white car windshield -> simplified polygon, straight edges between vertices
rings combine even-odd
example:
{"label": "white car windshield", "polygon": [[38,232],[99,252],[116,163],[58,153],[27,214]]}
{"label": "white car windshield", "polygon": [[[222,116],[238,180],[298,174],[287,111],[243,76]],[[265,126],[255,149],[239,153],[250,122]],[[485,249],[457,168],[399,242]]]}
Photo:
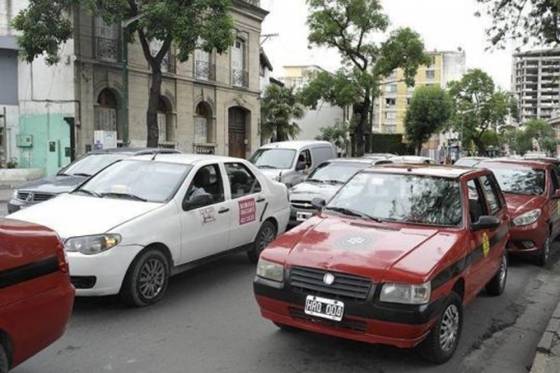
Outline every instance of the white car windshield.
{"label": "white car windshield", "polygon": [[253,156],[250,161],[259,168],[267,169],[289,169],[292,167],[296,153],[296,151],[292,149],[259,149]]}
{"label": "white car windshield", "polygon": [[373,220],[442,226],[459,226],[462,221],[462,207],[459,181],[445,178],[414,175],[390,174],[364,172],[357,175],[347,183],[331,201],[325,209],[344,214],[361,217]]}
{"label": "white car windshield", "polygon": [[188,165],[149,161],[134,161],[130,160],[117,163],[104,170],[90,180],[79,189],[74,192],[101,198],[127,199],[147,202],[164,203],[172,198],[183,181],[192,168],[192,166]]}
{"label": "white car windshield", "polygon": [[321,164],[309,177],[306,182],[334,183],[344,184],[355,174],[361,170],[368,167],[368,163],[338,162],[330,162]]}
{"label": "white car windshield", "polygon": [[88,177],[93,175],[110,165],[116,162],[124,159],[128,157],[127,155],[116,153],[118,154],[90,154],[78,160],[59,172],[60,175],[84,176]]}

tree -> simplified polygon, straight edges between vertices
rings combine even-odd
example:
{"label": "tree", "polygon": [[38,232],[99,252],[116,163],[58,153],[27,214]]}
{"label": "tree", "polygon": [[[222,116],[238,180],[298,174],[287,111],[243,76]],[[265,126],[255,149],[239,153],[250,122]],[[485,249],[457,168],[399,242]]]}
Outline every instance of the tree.
{"label": "tree", "polygon": [[343,66],[336,74],[320,73],[303,91],[304,103],[313,108],[322,100],[341,107],[353,105],[353,130],[357,155],[363,155],[365,148],[365,134],[369,131],[368,126],[374,98],[379,95],[379,88],[385,78],[398,68],[403,68],[405,80],[409,87],[413,85],[418,66],[429,63],[429,59],[424,53],[424,45],[417,33],[408,28],[398,29],[390,33],[384,42],[378,43],[374,41],[388,32],[389,18],[384,14],[379,0],[307,0],[310,10],[308,21],[310,32],[308,37],[310,45],[337,49],[343,60]]}
{"label": "tree", "polygon": [[510,94],[496,89],[492,78],[482,70],[475,69],[467,72],[460,81],[450,82],[449,87],[449,92],[454,104],[454,114],[452,120],[454,129],[460,134],[464,148],[473,142],[480,154],[486,154],[486,148],[483,138],[486,132],[490,130],[497,131],[500,126],[504,125],[508,116],[517,116],[517,103]]}
{"label": "tree", "polygon": [[321,127],[320,129],[321,135],[317,136],[315,140],[323,141],[327,141],[332,143],[336,145],[340,149],[346,150],[348,143],[347,139],[349,127],[346,123],[342,122],[338,122],[334,125],[329,127]]}
{"label": "tree", "polygon": [[[519,41],[524,45],[530,44],[547,45],[556,44],[560,43],[560,30],[559,26],[560,8],[560,2],[555,0],[476,0],[483,5],[484,12],[493,19],[493,24],[486,31],[492,46],[504,48],[508,42],[512,39]],[[480,15],[479,11],[476,15]]]}
{"label": "tree", "polygon": [[[527,151],[534,150],[539,150],[548,153],[554,153],[556,150],[557,141],[556,140],[556,133],[550,124],[543,120],[537,119],[533,119],[524,124],[524,137],[529,145]],[[540,149],[534,149],[533,145],[533,141],[537,142]]]}
{"label": "tree", "polygon": [[270,138],[273,142],[280,141],[286,141],[295,138],[300,132],[300,127],[293,120],[302,118],[305,113],[305,109],[298,100],[293,88],[288,88],[273,84],[267,87],[261,102],[261,114],[262,120],[261,129],[263,137]]}
{"label": "tree", "polygon": [[[174,45],[177,51],[176,56],[179,61],[185,62],[197,47],[206,51],[216,50],[221,54],[233,44],[233,21],[229,13],[232,0],[153,0],[147,1],[125,0],[30,0],[30,6],[18,14],[13,21],[14,28],[22,32],[18,39],[24,58],[31,63],[36,57],[46,54],[46,61],[54,65],[58,60],[59,47],[73,36],[73,25],[69,16],[75,7],[81,6],[85,7],[108,23],[120,23],[127,20],[131,21],[127,28],[128,42],[132,43],[137,39],[141,45],[144,56],[151,69],[151,84],[146,118],[147,128],[147,146],[156,148],[159,144],[157,113],[161,93],[162,77],[162,62]],[[150,45],[155,39],[162,44],[156,52],[152,53]]]}
{"label": "tree", "polygon": [[415,91],[405,117],[405,126],[407,138],[415,148],[416,154],[420,154],[423,144],[430,139],[431,136],[444,128],[451,117],[453,109],[453,104],[447,92],[438,86],[426,86],[422,87],[418,87]]}

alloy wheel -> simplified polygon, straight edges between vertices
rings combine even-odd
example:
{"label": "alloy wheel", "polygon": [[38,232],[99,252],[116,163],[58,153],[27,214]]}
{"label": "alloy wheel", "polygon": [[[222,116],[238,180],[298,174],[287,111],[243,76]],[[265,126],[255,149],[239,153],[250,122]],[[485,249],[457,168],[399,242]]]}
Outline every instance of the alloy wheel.
{"label": "alloy wheel", "polygon": [[460,321],[460,314],[459,310],[455,304],[450,304],[446,309],[444,313],[441,321],[440,334],[440,346],[443,351],[448,352],[453,349],[455,344],[458,337]]}
{"label": "alloy wheel", "polygon": [[150,300],[156,298],[161,292],[165,284],[166,273],[165,264],[157,258],[149,258],[143,265],[140,271],[138,279],[138,291],[145,299]]}

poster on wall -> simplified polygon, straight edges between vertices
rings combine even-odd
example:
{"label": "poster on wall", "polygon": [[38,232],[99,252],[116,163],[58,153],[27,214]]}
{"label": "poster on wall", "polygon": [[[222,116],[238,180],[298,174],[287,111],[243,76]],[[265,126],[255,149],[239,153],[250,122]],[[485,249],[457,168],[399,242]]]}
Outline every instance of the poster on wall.
{"label": "poster on wall", "polygon": [[94,131],[94,150],[100,150],[104,149],[117,148],[117,131]]}

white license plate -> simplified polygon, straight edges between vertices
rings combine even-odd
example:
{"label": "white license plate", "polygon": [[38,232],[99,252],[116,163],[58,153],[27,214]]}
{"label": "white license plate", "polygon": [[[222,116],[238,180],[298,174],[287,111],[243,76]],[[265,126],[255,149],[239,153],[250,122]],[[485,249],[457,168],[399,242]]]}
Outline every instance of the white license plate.
{"label": "white license plate", "polygon": [[305,314],[322,318],[337,321],[341,321],[343,317],[344,311],[344,303],[339,301],[327,299],[319,297],[309,295],[306,299],[305,308]]}
{"label": "white license plate", "polygon": [[297,212],[296,215],[296,219],[301,222],[305,221],[312,217],[313,214],[310,212]]}

